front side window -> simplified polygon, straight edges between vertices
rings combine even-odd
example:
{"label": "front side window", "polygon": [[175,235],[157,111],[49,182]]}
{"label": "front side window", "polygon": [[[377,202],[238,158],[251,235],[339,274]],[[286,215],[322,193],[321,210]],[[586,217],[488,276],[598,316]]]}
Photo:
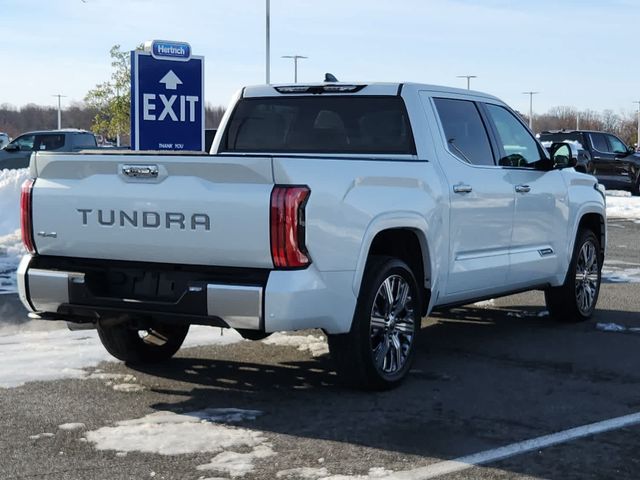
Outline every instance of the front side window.
{"label": "front side window", "polygon": [[407,113],[402,98],[395,96],[319,96],[246,98],[239,101],[231,119],[222,144],[225,152],[326,153],[411,154],[415,155],[416,151]]}
{"label": "front side window", "polygon": [[497,130],[499,142],[504,152],[499,161],[499,165],[513,167],[533,167],[533,164],[541,160],[542,156],[537,143],[533,137],[520,121],[508,110],[503,107],[491,104],[486,104],[487,110]]}
{"label": "front side window", "polygon": [[35,149],[41,151],[47,151],[60,149],[64,146],[65,138],[65,134],[45,134],[43,135],[38,135],[36,138],[36,145]]}
{"label": "front side window", "polygon": [[434,100],[450,152],[465,162],[476,165],[495,165],[492,151],[486,130],[475,103],[471,101],[440,98],[435,98]]}
{"label": "front side window", "polygon": [[608,141],[610,146],[610,152],[616,154],[627,154],[627,146],[619,139],[613,135],[606,135]]}
{"label": "front side window", "polygon": [[25,135],[17,138],[11,143],[18,146],[21,151],[32,151],[34,147],[35,135]]}

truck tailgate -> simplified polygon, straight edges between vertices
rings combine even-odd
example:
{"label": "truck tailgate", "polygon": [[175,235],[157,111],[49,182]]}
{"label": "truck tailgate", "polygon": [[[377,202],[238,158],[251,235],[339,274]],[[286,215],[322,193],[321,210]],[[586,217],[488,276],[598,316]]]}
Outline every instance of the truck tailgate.
{"label": "truck tailgate", "polygon": [[264,268],[272,268],[269,232],[269,209],[273,177],[270,157],[83,154],[37,154],[34,161],[37,178],[33,191],[33,230],[38,253],[45,255],[187,264]]}

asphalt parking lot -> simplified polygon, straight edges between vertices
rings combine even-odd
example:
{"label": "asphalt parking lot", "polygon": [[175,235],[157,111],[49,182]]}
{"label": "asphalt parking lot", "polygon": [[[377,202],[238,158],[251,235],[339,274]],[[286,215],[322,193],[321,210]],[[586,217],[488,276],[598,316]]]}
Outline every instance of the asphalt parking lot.
{"label": "asphalt parking lot", "polygon": [[[378,394],[348,390],[337,384],[327,355],[322,354],[322,341],[312,351],[285,345],[248,342],[183,349],[173,362],[137,371],[117,362],[105,362],[92,369],[90,378],[36,382],[0,390],[0,479],[140,479],[147,478],[186,479],[224,478],[271,479],[443,478],[458,479],[548,478],[552,479],[639,478],[640,422],[598,434],[576,438],[567,437],[552,447],[531,448],[517,455],[522,441],[640,412],[640,334],[630,331],[608,332],[596,328],[597,323],[612,323],[627,328],[640,327],[640,282],[640,232],[640,223],[612,219],[609,223],[609,249],[598,309],[592,321],[580,324],[558,324],[546,316],[541,292],[533,292],[436,313],[423,321],[420,350],[411,376],[400,389]],[[215,438],[230,445],[226,450],[206,447],[172,456],[147,451],[145,445],[179,441],[182,430],[162,430],[170,421],[147,422],[142,429],[116,432],[117,422],[140,419],[159,412],[185,413],[230,407],[258,413],[208,422],[223,425]],[[509,458],[475,466],[468,464],[452,473],[442,462],[511,446]],[[96,432],[116,434],[115,446],[101,450],[108,444],[96,442]],[[229,435],[242,431],[253,440],[233,445]],[[135,387],[115,391],[110,379],[124,379]],[[230,450],[236,457],[217,458]],[[217,468],[202,467],[216,462]]]}

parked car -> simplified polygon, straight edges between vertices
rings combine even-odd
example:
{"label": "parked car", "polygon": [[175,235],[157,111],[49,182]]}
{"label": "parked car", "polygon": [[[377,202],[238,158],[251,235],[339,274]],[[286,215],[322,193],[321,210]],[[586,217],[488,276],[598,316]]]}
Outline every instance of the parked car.
{"label": "parked car", "polygon": [[631,191],[632,195],[640,195],[640,156],[633,147],[629,147],[619,138],[611,133],[585,130],[555,130],[540,132],[539,137],[540,141],[544,143],[565,142],[574,143],[585,153],[583,161],[578,161],[578,165],[585,165],[585,171],[596,176],[599,182],[609,189],[618,189]]}
{"label": "parked car", "polygon": [[505,103],[490,95],[430,85],[389,83],[357,84],[328,83],[246,87],[239,92],[221,122],[209,155],[174,152],[141,154],[137,152],[37,153],[33,157],[35,179],[27,180],[22,190],[23,241],[28,252],[18,270],[19,295],[28,310],[45,320],[62,320],[96,327],[104,347],[119,360],[141,364],[168,359],[178,351],[192,323],[231,328],[253,341],[274,332],[319,328],[327,334],[330,353],[341,378],[364,388],[388,388],[397,385],[411,369],[423,316],[436,309],[527,290],[543,290],[551,316],[561,322],[586,320],[593,314],[598,297],[606,239],[605,195],[594,177],[575,171],[571,150],[566,143],[555,144],[549,155],[521,120]]}
{"label": "parked car", "polygon": [[4,148],[5,146],[9,144],[10,140],[10,138],[8,134],[3,132],[0,132],[0,150]]}
{"label": "parked car", "polygon": [[16,169],[28,167],[32,152],[47,151],[63,151],[70,152],[79,150],[97,148],[97,143],[94,134],[88,131],[76,129],[63,129],[61,130],[35,131],[22,134],[13,140],[0,151],[0,169]]}

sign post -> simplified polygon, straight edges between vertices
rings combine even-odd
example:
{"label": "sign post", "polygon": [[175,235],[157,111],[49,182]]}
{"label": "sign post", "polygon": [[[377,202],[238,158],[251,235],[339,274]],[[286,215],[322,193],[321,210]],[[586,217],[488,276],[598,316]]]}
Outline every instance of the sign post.
{"label": "sign post", "polygon": [[155,40],[146,43],[143,51],[137,50],[131,52],[131,141],[133,150],[179,150],[200,151],[204,150],[204,57],[191,55],[191,47],[188,43]]}

